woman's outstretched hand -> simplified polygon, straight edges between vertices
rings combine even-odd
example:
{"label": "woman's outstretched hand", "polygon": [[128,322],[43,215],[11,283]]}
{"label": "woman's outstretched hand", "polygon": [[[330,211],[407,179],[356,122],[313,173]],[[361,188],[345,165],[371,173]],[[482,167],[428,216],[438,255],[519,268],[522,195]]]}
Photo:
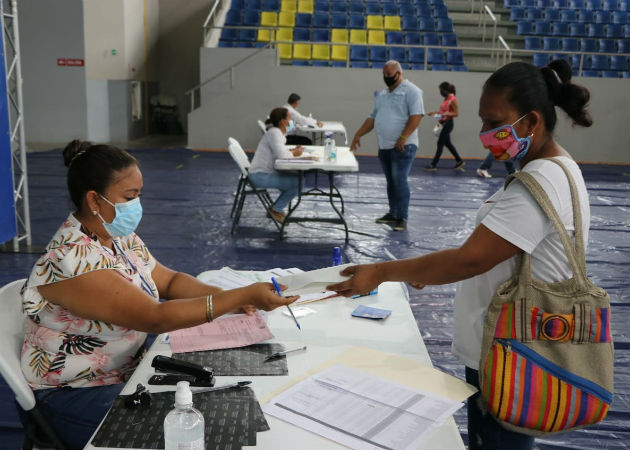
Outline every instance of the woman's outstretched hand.
{"label": "woman's outstretched hand", "polygon": [[350,297],[354,295],[366,295],[377,287],[382,281],[379,277],[380,273],[376,265],[371,264],[365,265],[358,265],[345,268],[340,274],[345,276],[349,276],[352,278],[339,283],[327,286],[326,289],[337,292],[338,294],[346,297]]}
{"label": "woman's outstretched hand", "polygon": [[[251,306],[262,310],[269,311],[279,307],[291,304],[299,298],[299,296],[283,297],[277,294],[272,283],[255,283],[244,288],[247,292],[248,297],[251,298]],[[243,307],[244,312],[250,315],[251,311],[247,306]],[[280,284],[281,290],[286,290],[288,286]]]}

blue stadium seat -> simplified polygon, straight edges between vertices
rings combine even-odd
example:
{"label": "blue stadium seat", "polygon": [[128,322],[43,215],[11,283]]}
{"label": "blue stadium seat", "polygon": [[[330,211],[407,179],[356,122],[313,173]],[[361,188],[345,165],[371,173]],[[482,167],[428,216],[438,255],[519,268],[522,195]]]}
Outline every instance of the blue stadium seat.
{"label": "blue stadium seat", "polygon": [[568,61],[569,59],[569,55],[562,53],[555,53],[551,55],[551,60],[558,60],[562,59]]}
{"label": "blue stadium seat", "polygon": [[527,19],[531,21],[536,20],[541,20],[543,17],[543,11],[541,8],[535,7],[529,7],[531,8],[527,8]]}
{"label": "blue stadium seat", "polygon": [[327,13],[314,13],[312,19],[312,26],[316,28],[329,28],[330,26],[330,15]]}
{"label": "blue stadium seat", "polygon": [[542,67],[547,65],[549,63],[550,59],[550,58],[549,54],[545,53],[535,53],[533,56],[533,60],[532,64],[538,67]]}
{"label": "blue stadium seat", "polygon": [[548,9],[544,9],[544,19],[551,22],[555,22],[560,20],[560,11],[564,11],[559,9],[547,8]]}
{"label": "blue stadium seat", "polygon": [[582,23],[590,23],[594,22],[594,15],[592,10],[582,9],[578,11],[578,21]]}
{"label": "blue stadium seat", "polygon": [[358,1],[354,0],[356,1],[350,1],[349,4],[349,10],[351,14],[353,13],[364,14],[365,9],[364,8],[364,4],[362,1]]}
{"label": "blue stadium seat", "polygon": [[611,16],[609,11],[598,10],[600,11],[595,11],[595,22],[598,23],[606,24],[611,22]]}
{"label": "blue stadium seat", "polygon": [[538,6],[540,8],[551,8],[551,7],[553,3],[551,0],[536,0],[536,6]]}
{"label": "blue stadium seat", "polygon": [[312,41],[315,42],[329,42],[330,40],[330,33],[328,29],[314,29],[312,33]]}
{"label": "blue stadium seat", "polygon": [[604,55],[600,55],[594,54],[596,55],[591,55],[589,59],[590,61],[588,68],[592,70],[609,70],[609,61],[608,56]]}
{"label": "blue stadium seat", "polygon": [[611,38],[622,38],[623,36],[623,32],[622,25],[618,24],[609,24],[607,25],[606,26],[606,37]]}
{"label": "blue stadium seat", "polygon": [[431,66],[431,70],[438,71],[449,71],[449,66],[446,64],[434,64]]}
{"label": "blue stadium seat", "polygon": [[453,71],[464,72],[468,72],[468,69],[466,65],[454,65],[456,66],[452,66],[451,70]]}
{"label": "blue stadium seat", "polygon": [[582,38],[581,40],[580,38],[580,51],[585,52],[595,52],[597,51],[596,46],[596,41],[593,39]]}
{"label": "blue stadium seat", "polygon": [[236,47],[239,48],[252,48],[256,47],[256,43],[251,41],[245,41],[241,42],[236,42]]}
{"label": "blue stadium seat", "polygon": [[253,29],[241,29],[239,32],[239,40],[242,41],[256,41],[257,37],[257,30]]}
{"label": "blue stadium seat", "polygon": [[314,6],[314,12],[317,13],[329,13],[330,11],[330,4],[328,0],[316,0]]}
{"label": "blue stadium seat", "polygon": [[389,44],[403,44],[403,34],[402,32],[392,31],[387,31],[386,34],[386,43]]}
{"label": "blue stadium seat", "polygon": [[436,28],[438,32],[449,33],[450,33],[454,32],[452,19],[446,17],[442,17],[437,19],[437,28]]}
{"label": "blue stadium seat", "polygon": [[246,10],[243,17],[243,21],[242,24],[246,26],[259,26],[260,22],[260,12],[256,11],[252,11]]}
{"label": "blue stadium seat", "polygon": [[441,45],[440,44],[439,39],[439,35],[436,33],[430,32],[426,32],[428,33],[424,33],[424,37],[423,39],[424,45],[437,46]]}
{"label": "blue stadium seat", "polygon": [[371,65],[372,69],[382,69],[384,66],[385,62],[381,61],[377,61],[379,62],[372,62]]}
{"label": "blue stadium seat", "polygon": [[410,45],[421,45],[422,43],[422,37],[420,33],[416,32],[408,32],[406,33],[405,34],[405,44]]}
{"label": "blue stadium seat", "polygon": [[630,78],[630,71],[625,71],[623,72],[622,73],[622,78]]}
{"label": "blue stadium seat", "polygon": [[413,64],[424,64],[425,58],[425,49],[423,48],[409,48],[408,51],[408,61]]}
{"label": "blue stadium seat", "polygon": [[235,46],[235,42],[231,41],[227,41],[219,40],[219,48],[230,48]]}
{"label": "blue stadium seat", "polygon": [[312,61],[312,63],[311,63],[313,67],[329,67],[329,61]]}
{"label": "blue stadium seat", "polygon": [[553,0],[552,3],[552,7],[557,8],[567,8],[568,6],[569,1],[567,0]]}
{"label": "blue stadium seat", "polygon": [[443,46],[452,47],[457,47],[458,45],[457,37],[455,33],[443,33],[441,36],[441,42]]}
{"label": "blue stadium seat", "polygon": [[368,68],[370,67],[367,61],[351,61],[350,66],[353,68]]}
{"label": "blue stadium seat", "polygon": [[524,49],[529,50],[540,50],[542,46],[541,45],[541,41],[539,37],[537,36],[528,36],[524,38]]}
{"label": "blue stadium seat", "polygon": [[535,7],[536,5],[536,0],[521,0],[520,3],[521,6],[528,7]]}
{"label": "blue stadium seat", "polygon": [[601,9],[601,0],[585,0],[585,8],[591,10],[597,10]]}
{"label": "blue stadium seat", "polygon": [[430,48],[428,49],[427,50],[427,63],[430,64],[445,64],[445,61],[444,52],[442,49]]}
{"label": "blue stadium seat", "polygon": [[620,78],[620,72],[616,71],[602,71],[602,77],[605,78]]}
{"label": "blue stadium seat", "polygon": [[422,63],[418,63],[414,64],[409,64],[409,70],[424,70],[424,64]]}
{"label": "blue stadium seat", "polygon": [[332,2],[332,11],[335,13],[346,13],[347,11],[347,4],[344,0],[344,2],[340,1],[336,1]]}
{"label": "blue stadium seat", "polygon": [[510,21],[514,21],[523,20],[526,18],[526,11],[524,7],[512,7],[510,10]]}
{"label": "blue stadium seat", "polygon": [[370,2],[365,4],[365,8],[367,16],[368,15],[381,15],[381,7],[379,3],[374,2]]}
{"label": "blue stadium seat", "polygon": [[236,26],[241,25],[241,11],[234,11],[230,10],[226,15],[226,19],[224,23],[225,26]]}
{"label": "blue stadium seat", "polygon": [[582,76],[585,77],[600,77],[600,73],[598,71],[594,70],[583,70],[582,72]]}
{"label": "blue stadium seat", "polygon": [[382,11],[383,15],[398,16],[399,14],[399,9],[397,4],[393,2],[388,2],[386,3],[382,3]]}
{"label": "blue stadium seat", "polygon": [[400,5],[400,12],[401,16],[411,16],[415,15],[415,9],[412,3],[404,3]]}
{"label": "blue stadium seat", "polygon": [[629,17],[629,13],[626,11],[613,11],[612,14],[612,23],[617,24],[621,24],[621,25],[629,23],[630,19]]}
{"label": "blue stadium seat", "polygon": [[247,0],[247,4],[246,9],[260,11],[262,8],[262,1],[260,0]]}
{"label": "blue stadium seat", "polygon": [[623,28],[623,37],[626,38],[630,38],[630,24],[626,24],[622,26]]}
{"label": "blue stadium seat", "polygon": [[555,37],[543,37],[543,50],[552,51],[561,49],[560,48],[560,46],[559,39]]}
{"label": "blue stadium seat", "polygon": [[618,39],[617,42],[617,52],[620,53],[630,53],[630,40],[622,39]]}
{"label": "blue stadium seat", "polygon": [[568,36],[569,34],[569,25],[568,23],[560,22],[554,22],[552,25],[551,34],[554,36]]}
{"label": "blue stadium seat", "polygon": [[433,8],[433,16],[439,18],[444,18],[448,17],[448,8],[444,5],[434,5]]}
{"label": "blue stadium seat", "polygon": [[343,29],[348,28],[348,17],[347,15],[343,13],[338,13],[340,14],[333,14],[332,17],[332,25],[331,23],[332,28],[341,28]]}
{"label": "blue stadium seat", "polygon": [[571,66],[574,72],[577,73],[579,69],[582,56],[586,57],[586,55],[582,54],[572,54],[570,58],[571,62]]}
{"label": "blue stadium seat", "polygon": [[617,51],[616,44],[614,40],[612,39],[600,39],[599,38],[598,43],[599,52],[604,53],[613,53]]}
{"label": "blue stadium seat", "polygon": [[430,6],[427,4],[418,4],[416,5],[417,9],[419,18],[420,17],[432,17],[433,13]]}
{"label": "blue stadium seat", "polygon": [[560,21],[568,23],[569,22],[576,22],[577,20],[577,14],[576,10],[568,9],[564,9],[560,10],[556,10],[556,11],[560,11]]}
{"label": "blue stadium seat", "polygon": [[389,49],[389,59],[395,60],[401,63],[407,63],[406,50],[404,47],[392,47],[390,48]]}
{"label": "blue stadium seat", "polygon": [[310,29],[306,28],[294,28],[293,35],[293,40],[296,42],[310,42],[311,40],[310,33]]}
{"label": "blue stadium seat", "polygon": [[542,21],[536,21],[534,27],[534,34],[542,36],[549,35],[551,32],[551,27],[550,22],[545,21],[541,20]]}
{"label": "blue stadium seat", "polygon": [[628,58],[628,56],[622,55],[613,55],[610,59],[610,69],[620,71],[628,71],[630,68]]}
{"label": "blue stadium seat", "polygon": [[332,61],[332,67],[346,67],[346,62],[342,61]]}
{"label": "blue stadium seat", "polygon": [[515,6],[519,6],[520,4],[520,0],[504,0],[503,5],[504,8],[508,8],[508,9]]}
{"label": "blue stadium seat", "polygon": [[312,14],[301,13],[297,13],[299,14],[296,14],[296,21],[295,26],[298,27],[306,27],[311,28]]}
{"label": "blue stadium seat", "polygon": [[616,0],[603,0],[601,8],[608,11],[618,10],[618,1]]}
{"label": "blue stadium seat", "polygon": [[279,12],[280,10],[280,0],[263,0],[263,3],[262,10],[267,11],[275,12]]}
{"label": "blue stadium seat", "polygon": [[435,31],[435,23],[433,18],[431,17],[421,17],[419,23],[419,27],[420,31]]}
{"label": "blue stadium seat", "polygon": [[455,65],[463,65],[464,63],[463,58],[463,54],[462,50],[458,49],[447,49],[446,52],[446,61],[448,64]]}
{"label": "blue stadium seat", "polygon": [[564,51],[577,52],[579,48],[578,46],[578,42],[577,38],[565,38],[563,39],[562,40],[562,50]]}
{"label": "blue stadium seat", "polygon": [[585,7],[585,0],[569,0],[569,9],[573,10],[580,9],[584,9]]}
{"label": "blue stadium seat", "polygon": [[372,61],[378,61],[383,62],[387,61],[387,47],[383,46],[370,46],[369,49],[369,60]]}
{"label": "blue stadium seat", "polygon": [[292,66],[310,66],[310,62],[305,60],[293,60],[292,62]]}
{"label": "blue stadium seat", "polygon": [[368,50],[367,46],[359,45],[353,45],[350,49],[350,57],[351,61],[367,61],[368,57]]}
{"label": "blue stadium seat", "polygon": [[237,29],[231,28],[224,28],[221,33],[220,40],[227,41],[237,41],[238,39],[238,33]]}
{"label": "blue stadium seat", "polygon": [[533,31],[532,22],[526,21],[518,21],[517,24],[517,34],[520,35],[529,35],[533,34]]}
{"label": "blue stadium seat", "polygon": [[365,27],[365,16],[357,14],[350,14],[349,19],[349,28],[360,29],[366,28]]}
{"label": "blue stadium seat", "polygon": [[580,37],[585,36],[587,35],[585,23],[580,23],[574,22],[576,23],[570,23],[569,26],[569,35],[575,37]]}
{"label": "blue stadium seat", "polygon": [[404,16],[402,20],[402,29],[406,31],[417,31],[419,30],[419,26],[418,21],[416,17],[408,16]]}
{"label": "blue stadium seat", "polygon": [[601,37],[605,36],[604,27],[604,25],[600,23],[590,23],[588,26],[588,36],[591,37]]}

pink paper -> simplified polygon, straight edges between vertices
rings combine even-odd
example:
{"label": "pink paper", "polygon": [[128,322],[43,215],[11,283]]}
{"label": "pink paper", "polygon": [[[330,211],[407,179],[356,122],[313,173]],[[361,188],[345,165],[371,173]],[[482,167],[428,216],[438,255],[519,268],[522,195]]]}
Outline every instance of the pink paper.
{"label": "pink paper", "polygon": [[258,312],[251,316],[243,314],[222,318],[210,323],[206,323],[198,326],[174,331],[169,333],[172,352],[179,353],[241,347],[253,344],[273,338],[273,335]]}

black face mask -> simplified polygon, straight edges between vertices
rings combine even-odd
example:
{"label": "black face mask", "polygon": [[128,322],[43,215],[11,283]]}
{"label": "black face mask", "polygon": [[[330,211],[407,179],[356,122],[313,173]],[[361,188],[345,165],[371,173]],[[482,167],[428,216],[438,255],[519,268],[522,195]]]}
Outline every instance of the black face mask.
{"label": "black face mask", "polygon": [[389,87],[393,86],[397,81],[399,72],[397,72],[393,75],[395,76],[388,77],[384,76],[383,79],[386,85]]}

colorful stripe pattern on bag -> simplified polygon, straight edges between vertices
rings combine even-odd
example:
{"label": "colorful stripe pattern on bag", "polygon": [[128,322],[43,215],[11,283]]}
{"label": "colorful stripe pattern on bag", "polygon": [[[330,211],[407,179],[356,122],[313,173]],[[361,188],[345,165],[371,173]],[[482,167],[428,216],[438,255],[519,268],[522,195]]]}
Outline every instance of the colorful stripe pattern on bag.
{"label": "colorful stripe pattern on bag", "polygon": [[[555,314],[547,313],[536,307],[531,307],[528,322],[530,323],[532,339],[541,339],[562,342],[567,342],[573,338],[575,322],[574,314]],[[589,341],[596,343],[606,343],[611,342],[610,317],[610,308],[599,308],[590,311]],[[516,305],[510,302],[502,304],[496,326],[494,338],[518,339],[516,331]]]}
{"label": "colorful stripe pattern on bag", "polygon": [[[611,403],[603,400],[597,395],[551,374],[542,367],[509,348],[495,342],[485,364],[484,370],[485,380],[481,387],[482,393],[492,413],[499,419],[520,427],[550,432],[565,430],[580,426],[593,424],[602,420],[607,413]],[[606,391],[607,397],[612,395]]]}

